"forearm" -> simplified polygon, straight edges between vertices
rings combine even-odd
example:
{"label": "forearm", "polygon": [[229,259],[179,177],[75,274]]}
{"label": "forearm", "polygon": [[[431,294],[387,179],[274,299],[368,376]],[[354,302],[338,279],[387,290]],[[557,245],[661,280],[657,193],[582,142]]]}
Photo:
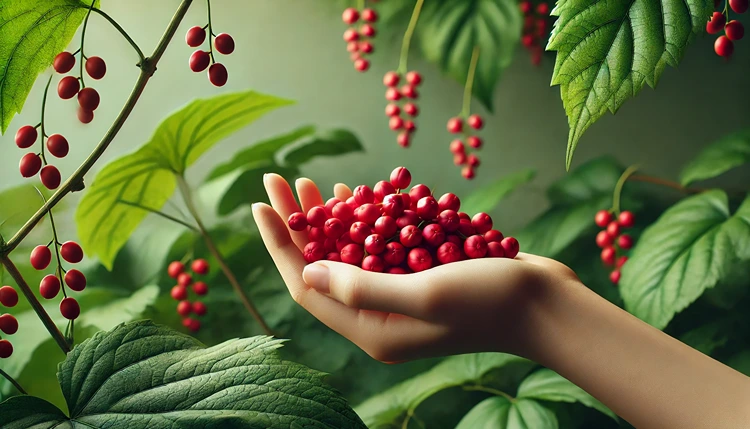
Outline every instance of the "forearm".
{"label": "forearm", "polygon": [[530,358],[556,371],[594,396],[623,418],[639,429],[658,428],[709,428],[713,429],[746,428],[750,425],[750,378],[693,349],[613,305],[579,283],[562,285],[534,309],[530,329],[538,340],[533,342],[528,352]]}

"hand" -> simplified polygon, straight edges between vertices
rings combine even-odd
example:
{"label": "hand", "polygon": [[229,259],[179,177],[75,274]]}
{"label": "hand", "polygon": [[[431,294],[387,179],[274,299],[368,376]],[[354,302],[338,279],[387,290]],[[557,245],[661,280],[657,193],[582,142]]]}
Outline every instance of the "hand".
{"label": "hand", "polygon": [[[400,275],[369,272],[341,262],[321,261],[307,266],[301,251],[308,242],[307,233],[289,230],[286,221],[290,214],[324,204],[318,188],[310,179],[297,179],[296,186],[301,206],[297,202],[288,183],[280,175],[268,174],[263,181],[273,207],[263,204],[253,204],[253,213],[262,237],[294,300],[325,324],[351,341],[377,360],[391,363],[426,357],[486,351],[502,351],[529,357],[535,336],[534,319],[541,312],[539,304],[551,297],[554,290],[570,282],[580,282],[572,271],[556,261],[520,252],[516,259],[492,258],[469,260],[436,267],[419,273]],[[334,189],[335,196],[343,201],[353,194],[344,184],[337,184]]]}

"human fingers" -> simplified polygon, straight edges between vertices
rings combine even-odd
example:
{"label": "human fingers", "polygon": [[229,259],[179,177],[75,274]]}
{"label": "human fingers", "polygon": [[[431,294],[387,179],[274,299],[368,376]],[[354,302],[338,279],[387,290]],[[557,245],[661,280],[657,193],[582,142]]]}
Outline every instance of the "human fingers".
{"label": "human fingers", "polygon": [[340,200],[345,202],[349,198],[353,196],[351,189],[346,185],[342,183],[337,183],[334,187],[334,196]]}
{"label": "human fingers", "polygon": [[[264,185],[270,201],[273,208],[282,219],[287,220],[292,213],[299,212],[300,208],[292,192],[291,188],[285,179],[277,174],[271,173],[264,175]],[[285,221],[285,225],[288,234],[297,246],[298,250],[302,250],[309,240],[306,231],[294,231],[288,228]]]}
{"label": "human fingers", "polygon": [[303,212],[306,213],[313,207],[323,205],[324,202],[318,188],[313,181],[307,178],[298,178],[295,183],[296,188],[302,208]]}

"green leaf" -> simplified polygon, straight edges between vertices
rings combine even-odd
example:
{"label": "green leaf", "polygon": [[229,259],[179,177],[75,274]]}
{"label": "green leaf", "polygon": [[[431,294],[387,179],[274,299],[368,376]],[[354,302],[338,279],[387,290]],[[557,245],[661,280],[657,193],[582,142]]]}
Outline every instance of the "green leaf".
{"label": "green leaf", "polygon": [[288,149],[283,156],[283,165],[298,167],[314,158],[318,156],[337,156],[353,152],[359,152],[364,150],[362,145],[357,137],[352,132],[342,129],[335,129],[306,141],[301,142]]}
{"label": "green leaf", "polygon": [[[76,0],[26,0],[24,1],[4,1],[0,7],[0,52],[0,134],[4,134],[15,114],[21,111],[38,75],[50,66],[55,56],[66,49],[86,15],[92,1]],[[100,0],[95,0],[94,7],[99,8]]]}
{"label": "green leaf", "polygon": [[511,365],[520,365],[525,372],[534,364],[524,359],[511,355],[496,353],[481,353],[450,357],[426,372],[405,381],[369,399],[355,408],[357,412],[368,427],[377,427],[389,425],[405,414],[409,410],[414,410],[420,403],[441,390],[466,384],[477,384],[492,371]]}
{"label": "green leaf", "polygon": [[135,152],[115,160],[101,170],[80,203],[76,216],[77,225],[82,244],[89,257],[98,256],[105,267],[111,269],[116,254],[151,210],[160,210],[172,195],[176,186],[176,175],[180,175],[203,154],[222,139],[250,124],[265,114],[277,108],[291,104],[290,101],[252,91],[245,91],[196,100],[171,115],[160,124],[149,142]]}
{"label": "green leaf", "polygon": [[616,415],[603,404],[594,398],[582,389],[550,369],[544,368],[529,375],[521,384],[518,389],[517,398],[523,398],[559,402],[579,402],[617,420]]}
{"label": "green leaf", "polygon": [[716,177],[734,168],[744,164],[750,162],[750,129],[748,129],[725,136],[704,149],[695,159],[683,168],[680,176],[680,180],[683,185],[688,185],[692,182]]}
{"label": "green leaf", "polygon": [[509,195],[519,187],[530,182],[535,177],[536,173],[533,169],[525,169],[503,177],[496,181],[473,191],[470,195],[463,200],[461,206],[463,212],[470,213],[489,212],[495,208],[503,199]]}
{"label": "green leaf", "polygon": [[477,428],[488,429],[558,429],[558,422],[554,413],[536,401],[527,399],[518,399],[511,402],[504,397],[498,396],[485,399],[469,411],[457,425],[455,429],[473,429]]}
{"label": "green leaf", "polygon": [[587,0],[559,0],[551,14],[557,17],[547,48],[558,53],[552,80],[552,85],[560,85],[561,96],[570,126],[565,166],[570,169],[573,153],[584,131],[608,111],[615,113],[626,100],[638,94],[646,84],[654,88],[667,65],[676,67],[694,37],[704,32],[705,25],[714,9],[712,0],[664,0],[652,1],[642,0],[606,2]]}
{"label": "green leaf", "polygon": [[62,429],[72,427],[68,424],[62,425],[68,421],[67,416],[59,409],[54,405],[42,399],[32,396],[23,395],[10,398],[0,404],[0,414],[3,418],[3,429],[40,429],[56,427]]}
{"label": "green leaf", "polygon": [[687,198],[664,212],[658,221],[645,230],[633,251],[627,264],[623,267],[620,288],[627,309],[636,316],[660,329],[664,328],[674,315],[685,308],[703,294],[706,289],[712,288],[734,272],[738,264],[746,264],[750,256],[750,197],[746,199],[734,214],[730,213],[727,197],[723,191],[713,190]]}
{"label": "green leaf", "polygon": [[489,111],[493,111],[493,100],[495,87],[505,68],[510,65],[521,35],[522,19],[517,2],[513,0],[443,0],[443,1],[425,1],[416,29],[420,46],[426,60],[436,63],[442,71],[463,85],[466,81],[473,50],[476,45],[479,49],[479,55],[473,88],[473,93]]}

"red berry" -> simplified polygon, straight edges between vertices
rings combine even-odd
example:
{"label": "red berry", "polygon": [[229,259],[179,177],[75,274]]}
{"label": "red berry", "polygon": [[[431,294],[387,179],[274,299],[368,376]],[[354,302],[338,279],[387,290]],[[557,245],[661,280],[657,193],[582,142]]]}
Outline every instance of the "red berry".
{"label": "red berry", "polygon": [[458,139],[454,139],[450,144],[450,145],[449,149],[451,153],[456,154],[464,154],[465,152],[465,147],[462,141]]}
{"label": "red berry", "polygon": [[447,232],[453,232],[459,229],[460,223],[460,219],[456,211],[448,209],[449,210],[442,210],[438,216],[438,224]]}
{"label": "red berry", "polygon": [[41,181],[44,186],[51,190],[57,189],[61,182],[61,175],[59,171],[56,167],[51,165],[47,165],[41,169],[40,176]]}
{"label": "red berry", "polygon": [[171,289],[171,297],[176,300],[180,301],[186,299],[188,294],[187,288],[185,286],[177,285]]}
{"label": "red berry", "polygon": [[607,231],[603,230],[597,234],[596,239],[596,243],[598,247],[603,248],[610,246],[613,242],[613,237],[608,234]]}
{"label": "red berry", "polygon": [[396,194],[396,188],[388,181],[382,180],[377,182],[373,190],[376,202],[382,202],[387,195]]}
{"label": "red berry", "polygon": [[193,47],[197,47],[201,45],[205,41],[206,35],[206,31],[202,27],[198,26],[193,26],[187,31],[185,39],[188,46]]}
{"label": "red berry", "polygon": [[742,39],[744,36],[744,28],[741,22],[733,20],[726,25],[725,30],[726,37],[734,41]]}
{"label": "red berry", "polygon": [[61,289],[61,285],[60,281],[57,276],[49,274],[45,276],[40,283],[40,294],[43,298],[48,299],[52,299],[56,297]]}
{"label": "red berry", "polygon": [[409,194],[407,193],[401,193],[399,194],[404,202],[404,207],[409,207],[407,208],[411,209],[411,198]]}
{"label": "red berry", "polygon": [[595,217],[595,221],[596,225],[603,228],[607,226],[612,220],[612,217],[610,212],[606,210],[601,210],[596,213]]}
{"label": "red berry", "polygon": [[354,222],[350,228],[349,235],[351,239],[354,243],[363,244],[368,236],[372,234],[372,228],[367,224],[358,220],[357,222]]}
{"label": "red berry", "polygon": [[475,234],[476,232],[473,226],[472,225],[471,220],[465,219],[461,219],[459,222],[459,226],[458,230],[462,235],[467,236],[467,237]]}
{"label": "red berry", "polygon": [[618,284],[621,277],[621,273],[620,270],[615,270],[611,272],[609,277],[611,282],[616,285]]}
{"label": "red berry", "polygon": [[326,215],[329,217],[333,217],[332,211],[334,206],[342,201],[338,198],[332,197],[326,203],[324,207],[326,211]]}
{"label": "red berry", "polygon": [[97,56],[93,56],[86,59],[85,67],[87,72],[93,79],[97,80],[101,79],[105,76],[106,72],[106,65],[105,61],[101,58]]}
{"label": "red berry", "polygon": [[327,238],[328,238],[325,234],[324,227],[311,227],[308,231],[308,240],[311,242],[317,242],[324,243]]}
{"label": "red berry", "polygon": [[64,279],[65,283],[71,290],[79,292],[85,289],[87,283],[85,275],[80,271],[75,269],[71,269],[65,274]]}
{"label": "red berry", "polygon": [[464,251],[468,257],[473,259],[480,258],[484,257],[487,252],[487,244],[483,236],[479,235],[473,235],[468,237],[464,243]]}
{"label": "red berry", "polygon": [[530,48],[536,44],[536,40],[533,34],[525,34],[524,36],[523,34],[521,41],[523,46],[527,48]]}
{"label": "red berry", "polygon": [[720,12],[713,12],[711,19],[706,23],[706,32],[709,34],[716,34],[720,32],[724,27],[726,22],[726,18],[724,14]]}
{"label": "red berry", "polygon": [[341,257],[339,253],[337,252],[330,252],[326,255],[325,259],[330,261],[341,262]]}
{"label": "red berry", "polygon": [[355,200],[358,204],[362,205],[375,202],[375,197],[374,193],[370,187],[366,185],[359,185],[354,189],[353,194]]}
{"label": "red berry", "polygon": [[307,228],[308,224],[307,219],[304,213],[300,212],[295,212],[290,215],[288,219],[288,224],[290,228],[294,231],[303,231]]}
{"label": "red berry", "polygon": [[419,224],[420,220],[419,216],[417,215],[415,211],[409,210],[405,210],[403,215],[396,219],[396,221],[398,228],[403,228],[409,225],[413,225],[415,226]]}
{"label": "red berry", "polygon": [[403,131],[398,134],[397,138],[397,142],[400,146],[405,148],[410,146],[410,135],[407,131]]}
{"label": "red berry", "polygon": [[342,19],[345,23],[350,25],[353,24],[359,20],[359,12],[354,8],[350,7],[350,8],[345,9],[343,13],[342,14]]}
{"label": "red berry", "polygon": [[0,358],[4,359],[8,358],[12,355],[13,351],[13,347],[11,343],[7,340],[3,339],[4,340],[0,340]]}
{"label": "red berry", "polygon": [[472,166],[468,165],[464,167],[463,167],[461,172],[462,176],[463,177],[468,180],[470,180],[474,178],[476,174],[475,170]]}
{"label": "red berry", "polygon": [[406,74],[406,79],[409,84],[416,86],[422,83],[422,75],[418,72],[415,71],[411,71]]}
{"label": "red berry", "polygon": [[389,123],[389,128],[394,131],[403,128],[403,126],[404,122],[403,122],[402,118],[401,118],[397,116],[394,116],[390,118]]}
{"label": "red berry", "polygon": [[377,255],[381,253],[385,250],[386,242],[384,238],[379,234],[375,233],[368,236],[364,243],[364,247],[366,252],[373,255]]}
{"label": "red berry", "polygon": [[376,233],[381,235],[385,237],[392,237],[396,233],[398,229],[395,218],[387,215],[384,215],[376,220],[373,230]]}
{"label": "red berry", "polygon": [[30,262],[32,266],[37,270],[42,270],[46,269],[49,265],[51,261],[52,255],[51,251],[48,247],[43,245],[35,246],[30,255]]}
{"label": "red berry", "polygon": [[220,54],[227,55],[231,54],[235,48],[235,43],[233,39],[229,34],[225,33],[219,33],[214,40],[214,47]]}
{"label": "red berry", "polygon": [[201,323],[199,320],[191,318],[187,318],[183,320],[183,325],[187,328],[192,332],[197,332],[199,331],[201,327]]}
{"label": "red berry", "polygon": [[9,286],[0,287],[0,303],[4,306],[9,308],[13,307],[17,304],[19,299],[17,293],[13,287]]}
{"label": "red berry", "polygon": [[208,274],[210,267],[208,262],[204,259],[197,259],[191,264],[191,268],[193,272],[200,275],[204,275]]}
{"label": "red berry", "polygon": [[407,257],[407,263],[409,267],[415,272],[420,272],[428,269],[432,267],[433,262],[432,257],[429,252],[423,248],[413,248],[409,253]]}
{"label": "red berry", "polygon": [[0,331],[1,331],[8,335],[14,335],[18,330],[18,321],[13,315],[9,314],[4,314],[0,316]]}
{"label": "red berry", "polygon": [[73,241],[68,241],[63,243],[60,249],[60,254],[64,260],[70,263],[77,263],[81,262],[84,256],[83,250],[79,244]]}
{"label": "red berry", "polygon": [[330,238],[337,239],[346,232],[346,227],[342,221],[336,218],[333,218],[326,220],[323,228],[326,236]]}
{"label": "red berry", "polygon": [[480,161],[476,154],[472,154],[474,153],[468,155],[467,160],[467,164],[472,167],[477,167],[480,165]]}
{"label": "red berry", "polygon": [[404,129],[408,132],[410,133],[415,131],[416,130],[416,126],[414,122],[410,120],[406,120],[404,123]]}
{"label": "red berry", "polygon": [[383,202],[382,209],[383,213],[393,218],[397,218],[402,215],[405,209],[403,199],[399,195],[395,194],[391,194],[386,196]]}
{"label": "red berry", "polygon": [[94,115],[93,111],[86,110],[82,108],[79,107],[77,110],[77,116],[79,120],[81,123],[86,124],[90,123],[94,119]]}
{"label": "red berry", "polygon": [[225,85],[228,79],[228,73],[226,68],[223,64],[219,63],[215,63],[211,65],[208,72],[209,80],[213,85],[217,87],[221,87]]}
{"label": "red berry", "polygon": [[435,219],[438,215],[440,211],[438,203],[433,196],[427,196],[419,199],[417,203],[416,211],[419,216],[423,219],[429,221]]}
{"label": "red berry", "polygon": [[456,154],[453,156],[453,160],[454,164],[458,166],[466,164],[468,158],[466,154],[464,153],[459,153],[461,154]]}
{"label": "red berry", "polygon": [[178,285],[181,286],[185,287],[189,286],[192,282],[193,280],[191,275],[187,273],[182,273],[178,276],[177,281]]}
{"label": "red berry", "polygon": [[369,37],[373,37],[377,34],[376,33],[375,27],[369,24],[363,24],[360,29],[360,33],[364,36]]}
{"label": "red berry", "polygon": [[15,136],[15,142],[18,147],[23,149],[28,148],[34,144],[38,136],[36,128],[27,124],[26,126],[20,127]]}
{"label": "red berry", "polygon": [[187,300],[183,300],[178,303],[177,308],[177,313],[180,315],[184,317],[188,316],[193,310],[192,304],[188,301]]}
{"label": "red berry", "polygon": [[450,242],[455,244],[459,246],[461,250],[463,246],[463,242],[462,238],[457,235],[453,234],[448,234],[446,237],[446,242]]}
{"label": "red berry", "polygon": [[505,257],[512,259],[516,257],[520,250],[520,246],[518,241],[513,237],[506,237],[500,242],[504,250]]}
{"label": "red berry", "polygon": [[72,70],[75,64],[76,60],[73,54],[66,51],[61,53],[57,54],[53,61],[53,67],[57,73],[63,74],[67,73]]}
{"label": "red berry", "polygon": [[203,302],[197,301],[192,304],[192,309],[194,313],[200,316],[206,315],[207,311],[207,307]]}
{"label": "red berry", "polygon": [[493,222],[490,216],[485,213],[482,212],[475,214],[471,221],[473,227],[478,234],[483,234],[487,232],[492,229]]}
{"label": "red berry", "polygon": [[519,5],[521,11],[524,15],[529,14],[532,10],[533,7],[530,1],[526,0],[523,0]]}
{"label": "red berry", "polygon": [[431,196],[431,191],[426,185],[422,184],[418,184],[411,188],[409,192],[411,202],[412,210],[416,210],[416,206],[419,200],[424,197]]}
{"label": "red berry", "polygon": [[[359,51],[359,45],[357,42],[353,41],[347,43],[347,51],[351,53],[355,53]],[[360,57],[353,57],[352,55],[353,60],[355,60]]]}
{"label": "red berry", "polygon": [[398,167],[393,170],[390,176],[390,183],[397,189],[405,189],[410,185],[411,181],[411,174],[407,168],[403,167]]}
{"label": "red berry", "polygon": [[385,269],[385,264],[382,258],[376,255],[371,254],[366,256],[362,262],[362,269],[367,271],[376,272],[383,272]]}
{"label": "red berry", "polygon": [[208,287],[206,283],[204,282],[198,281],[200,282],[195,282],[192,286],[192,291],[198,295],[206,295],[208,292]]}
{"label": "red berry", "polygon": [[350,243],[343,247],[340,252],[341,261],[348,264],[355,265],[359,266],[361,263],[364,256],[364,251],[362,246],[358,244],[354,243]]}
{"label": "red berry", "polygon": [[58,134],[53,134],[47,139],[46,146],[50,154],[58,158],[64,158],[69,152],[69,146],[68,142],[62,135]]}
{"label": "red berry", "polygon": [[494,257],[501,258],[506,256],[505,251],[500,242],[488,242],[487,245],[488,249],[486,257]]}
{"label": "red berry", "polygon": [[326,254],[325,249],[323,244],[319,242],[310,242],[304,247],[303,252],[304,257],[307,263],[312,263],[321,260],[325,257]]}
{"label": "red berry", "polygon": [[396,88],[388,88],[385,95],[386,99],[390,101],[395,101],[400,100],[402,95],[401,94]]}
{"label": "red berry", "polygon": [[633,244],[633,240],[631,236],[627,234],[622,234],[618,239],[618,246],[623,249],[626,250],[632,248]]}
{"label": "red berry", "polygon": [[418,94],[414,86],[410,85],[403,85],[400,90],[400,93],[404,96],[408,98],[414,99],[418,97]]}
{"label": "red berry", "polygon": [[354,216],[354,210],[351,205],[344,202],[340,202],[335,205],[332,210],[333,216],[345,222],[351,220]]}
{"label": "red berry", "polygon": [[415,247],[419,245],[422,241],[422,231],[415,225],[407,225],[400,230],[399,236],[399,240],[402,245],[406,247]]}
{"label": "red berry", "polygon": [[495,242],[500,243],[504,238],[503,234],[500,231],[492,229],[484,233],[484,237],[486,242],[488,243]]}
{"label": "red berry", "polygon": [[616,268],[620,268],[627,262],[628,258],[627,256],[622,256],[618,258],[617,259],[616,264]]}
{"label": "red berry", "polygon": [[400,75],[397,73],[393,71],[389,71],[384,75],[383,82],[385,86],[389,87],[393,87],[397,86],[400,80]]}
{"label": "red berry", "polygon": [[100,97],[97,91],[94,88],[88,87],[83,89],[78,92],[78,101],[81,108],[85,110],[92,111],[96,110],[100,103]]}
{"label": "red berry", "polygon": [[184,270],[184,264],[178,261],[173,261],[175,262],[170,263],[168,267],[167,274],[168,272],[169,277],[176,279]]}
{"label": "red berry", "polygon": [[481,148],[483,142],[482,139],[476,136],[470,136],[466,138],[466,142],[473,148],[477,149]]}
{"label": "red berry", "polygon": [[447,193],[442,195],[438,201],[438,205],[441,212],[447,210],[458,211],[460,207],[460,200],[455,194],[451,193]]}
{"label": "red berry", "polygon": [[729,0],[729,4],[733,11],[737,13],[741,14],[747,11],[748,9],[748,0]]}
{"label": "red berry", "polygon": [[609,246],[604,248],[601,252],[601,258],[602,262],[606,265],[613,265],[615,261],[616,252],[614,248],[611,246]]}
{"label": "red berry", "polygon": [[430,224],[425,226],[422,232],[423,238],[425,242],[434,247],[439,246],[445,242],[446,234],[442,227],[438,224]]}
{"label": "red berry", "polygon": [[620,226],[618,222],[617,221],[613,221],[608,224],[606,231],[610,236],[613,239],[620,235]]}
{"label": "red berry", "polygon": [[461,119],[457,117],[455,117],[448,120],[447,125],[447,130],[451,133],[459,133],[462,131],[463,127],[463,123]]}
{"label": "red berry", "polygon": [[465,220],[470,221],[471,219],[471,218],[467,213],[463,212],[458,212],[458,215],[461,220]]}
{"label": "red berry", "polygon": [[61,79],[58,84],[57,90],[60,98],[65,100],[73,98],[79,92],[80,88],[80,84],[77,78],[70,76],[66,76]]}
{"label": "red berry", "polygon": [[480,115],[474,114],[470,116],[469,116],[467,120],[467,124],[472,128],[477,129],[481,129],[483,126],[483,120]]}
{"label": "red berry", "polygon": [[404,247],[401,243],[395,242],[391,242],[386,244],[384,253],[382,256],[385,262],[391,265],[399,265],[405,260],[406,256],[406,251]]}
{"label": "red berry", "polygon": [[328,217],[325,211],[325,207],[317,206],[309,210],[307,216],[307,221],[311,226],[318,227],[323,227]]}
{"label": "red berry", "polygon": [[460,247],[456,244],[452,242],[443,242],[439,247],[436,252],[436,256],[438,260],[441,264],[446,264],[461,261],[461,251]]}
{"label": "red berry", "polygon": [[409,102],[405,104],[404,103],[403,109],[405,113],[409,115],[414,117],[418,115],[418,111],[419,113],[417,106],[413,103]]}
{"label": "red berry", "polygon": [[359,33],[355,30],[351,28],[345,31],[343,35],[343,39],[347,42],[353,42],[359,40]]}
{"label": "red berry", "polygon": [[210,57],[209,53],[201,50],[197,50],[190,55],[189,61],[189,65],[190,69],[194,72],[201,72],[205,70],[209,67],[210,61]]}
{"label": "red berry", "polygon": [[389,103],[386,107],[385,112],[386,116],[393,117],[393,116],[397,116],[400,114],[400,110],[401,110],[399,106],[393,103]]}
{"label": "red berry", "polygon": [[541,3],[537,6],[536,10],[537,14],[542,15],[547,15],[549,12],[549,5],[546,3]]}
{"label": "red berry", "polygon": [[360,42],[358,48],[362,53],[366,53],[367,54],[371,53],[374,51],[374,47],[371,42],[365,41],[364,42]]}
{"label": "red berry", "polygon": [[328,253],[333,252],[337,250],[336,243],[337,243],[337,239],[329,238],[327,238],[323,243],[326,253]]}
{"label": "red berry", "polygon": [[355,59],[354,66],[357,71],[364,72],[368,70],[370,65],[370,64],[369,60],[361,58],[360,58],[356,60]]}
{"label": "red berry", "polygon": [[716,40],[714,45],[715,51],[719,56],[726,57],[730,57],[732,54],[734,49],[733,42],[726,36],[722,35]]}
{"label": "red berry", "polygon": [[376,22],[378,18],[377,12],[372,9],[368,8],[362,10],[361,16],[364,21],[371,22]]}

